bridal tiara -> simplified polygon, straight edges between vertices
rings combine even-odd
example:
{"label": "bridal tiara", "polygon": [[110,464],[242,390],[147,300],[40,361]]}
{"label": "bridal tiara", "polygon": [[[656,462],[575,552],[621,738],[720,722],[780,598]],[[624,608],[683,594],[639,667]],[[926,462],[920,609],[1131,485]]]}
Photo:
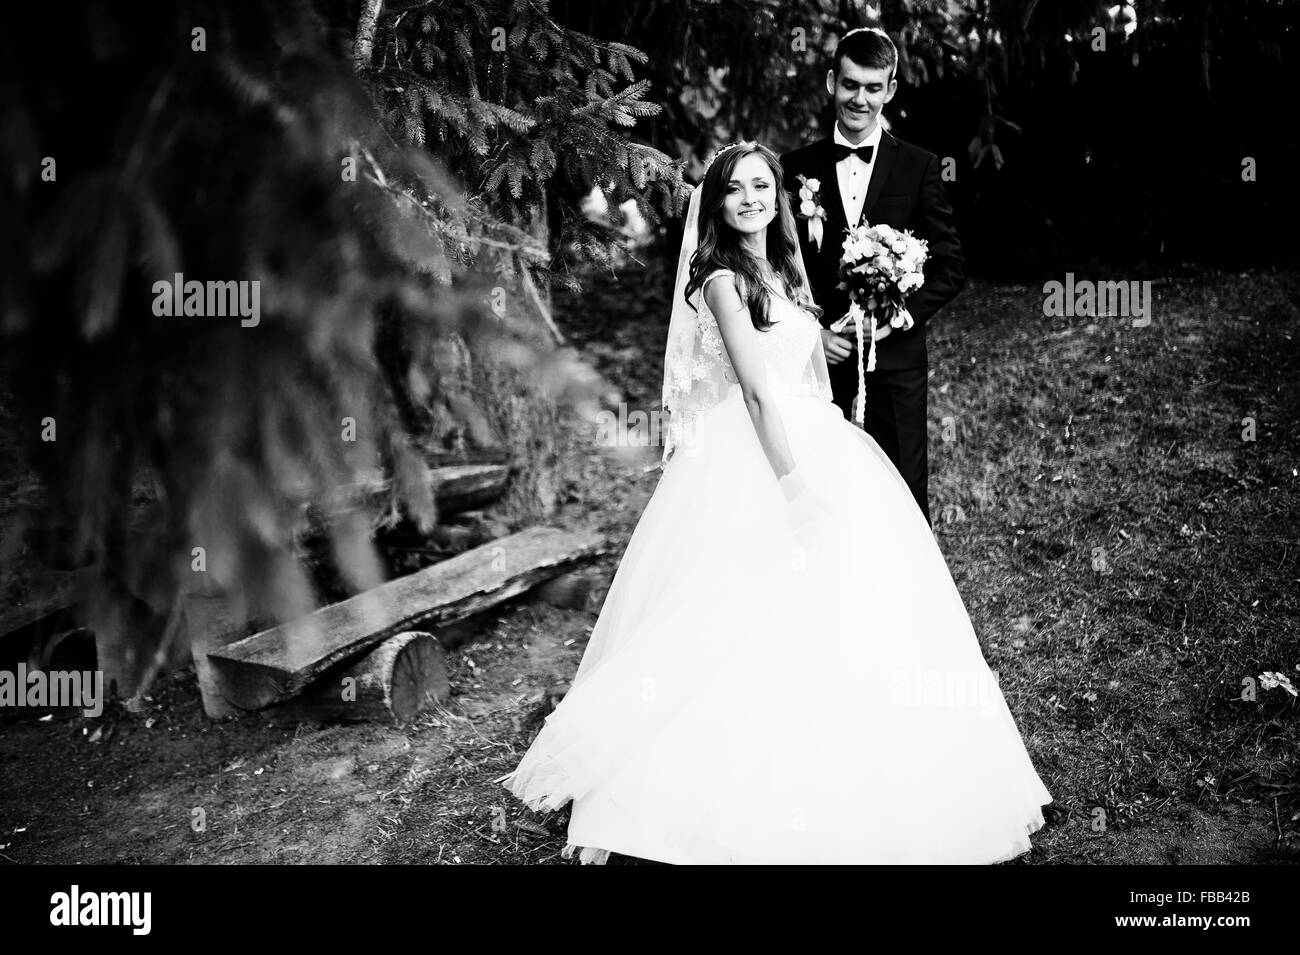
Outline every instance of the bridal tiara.
{"label": "bridal tiara", "polygon": [[715,151],[706,161],[704,167],[703,174],[706,175],[715,160],[727,151],[735,147],[747,144],[749,140],[743,140],[726,144]]}

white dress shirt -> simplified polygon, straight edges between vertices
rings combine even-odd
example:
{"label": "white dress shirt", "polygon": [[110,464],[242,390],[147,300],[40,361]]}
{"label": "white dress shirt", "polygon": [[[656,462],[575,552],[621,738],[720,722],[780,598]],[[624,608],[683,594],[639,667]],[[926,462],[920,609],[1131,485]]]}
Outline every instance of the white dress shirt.
{"label": "white dress shirt", "polygon": [[870,162],[865,162],[856,155],[850,155],[836,163],[837,179],[844,208],[849,226],[857,226],[864,206],[868,186],[878,153],[882,132],[882,127],[878,119],[875,128],[861,143],[853,144],[841,132],[838,121],[834,123],[833,140],[835,144],[849,147],[872,146],[872,157]]}

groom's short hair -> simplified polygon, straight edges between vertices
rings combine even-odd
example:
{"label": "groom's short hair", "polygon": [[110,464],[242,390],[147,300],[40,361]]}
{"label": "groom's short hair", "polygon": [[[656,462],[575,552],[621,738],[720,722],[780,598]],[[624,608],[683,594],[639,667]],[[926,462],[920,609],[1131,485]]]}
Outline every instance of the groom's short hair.
{"label": "groom's short hair", "polygon": [[833,57],[833,69],[836,76],[840,73],[842,60],[847,58],[859,66],[870,69],[888,69],[892,80],[898,59],[897,48],[888,35],[881,29],[873,27],[852,30],[843,36],[837,44]]}

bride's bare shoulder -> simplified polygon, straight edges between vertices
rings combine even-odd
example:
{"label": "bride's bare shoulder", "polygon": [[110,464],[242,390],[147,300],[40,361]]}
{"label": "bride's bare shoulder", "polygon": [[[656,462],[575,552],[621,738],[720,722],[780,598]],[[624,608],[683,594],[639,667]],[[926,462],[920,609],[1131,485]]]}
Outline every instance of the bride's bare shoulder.
{"label": "bride's bare shoulder", "polygon": [[[729,269],[716,269],[704,278],[701,284],[701,291],[705,302],[711,311],[716,315],[720,309],[734,306],[740,302],[740,298],[735,273]],[[713,281],[720,278],[724,281]]]}
{"label": "bride's bare shoulder", "polygon": [[[701,279],[695,295],[697,301],[702,301],[707,308],[713,310],[719,299],[719,290],[725,287],[730,290],[732,295],[737,294],[736,276],[733,270],[723,268],[718,268],[710,272]],[[724,281],[714,281],[721,278]]]}

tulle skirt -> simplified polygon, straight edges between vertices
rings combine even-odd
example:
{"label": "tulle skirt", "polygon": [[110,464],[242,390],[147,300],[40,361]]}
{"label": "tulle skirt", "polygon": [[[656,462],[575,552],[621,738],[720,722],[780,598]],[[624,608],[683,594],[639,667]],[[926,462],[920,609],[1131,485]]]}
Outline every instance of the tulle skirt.
{"label": "tulle skirt", "polygon": [[793,530],[788,508],[739,394],[733,394],[702,417],[693,444],[677,449],[629,541],[570,690],[503,785],[534,810],[554,810],[573,800],[565,856],[603,863],[611,852],[671,863],[993,863],[1024,853],[1051,797],[1035,772],[937,544],[902,479],[878,445],[822,397],[782,397],[778,403],[791,451],[806,482],[833,505],[835,517]]}

